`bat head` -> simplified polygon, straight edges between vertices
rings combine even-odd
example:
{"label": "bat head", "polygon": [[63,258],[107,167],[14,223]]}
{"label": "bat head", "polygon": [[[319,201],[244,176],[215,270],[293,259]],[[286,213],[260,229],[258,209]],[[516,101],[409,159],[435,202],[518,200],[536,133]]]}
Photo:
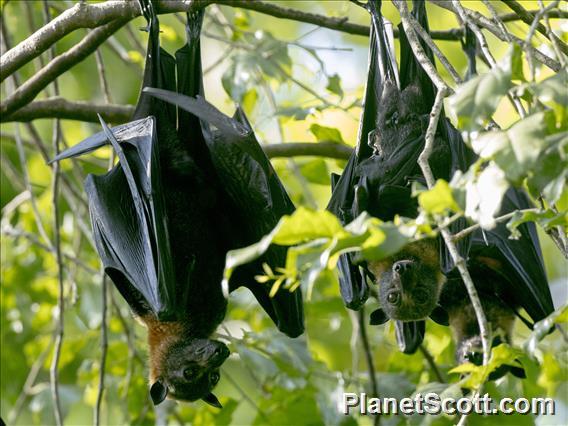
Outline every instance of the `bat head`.
{"label": "bat head", "polygon": [[386,81],[384,89],[381,95],[381,107],[378,114],[376,126],[374,133],[372,142],[376,151],[380,154],[389,155],[398,146],[406,141],[412,140],[421,136],[425,129],[422,117],[428,114],[424,102],[421,91],[418,85],[414,84],[408,86],[401,92],[393,81]]}
{"label": "bat head", "polygon": [[445,278],[440,270],[435,240],[426,240],[411,244],[396,255],[384,261],[369,263],[369,268],[373,273],[379,285],[379,302],[386,317],[402,321],[416,321],[428,317],[437,306],[441,287]]}
{"label": "bat head", "polygon": [[154,405],[159,404],[167,397],[179,400],[192,401],[200,399],[218,408],[222,407],[215,395],[211,392],[221,378],[219,369],[230,353],[226,345],[218,341],[207,339],[193,339],[189,341],[183,340],[177,342],[170,347],[164,357],[160,375],[151,386],[150,392]]}

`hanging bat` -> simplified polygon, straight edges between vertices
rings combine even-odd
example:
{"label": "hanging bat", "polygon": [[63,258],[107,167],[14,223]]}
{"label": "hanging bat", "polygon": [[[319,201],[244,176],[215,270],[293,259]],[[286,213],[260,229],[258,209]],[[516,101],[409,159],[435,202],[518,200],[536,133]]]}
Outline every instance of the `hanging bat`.
{"label": "hanging bat", "polygon": [[[417,162],[418,157],[424,148],[424,136],[437,90],[415,60],[407,40],[401,36],[401,71],[397,74],[390,33],[380,12],[381,1],[369,1],[367,5],[372,18],[369,71],[357,147],[340,178],[333,177],[334,187],[328,208],[345,224],[364,211],[383,220],[392,220],[395,215],[417,217],[417,202],[411,195],[412,181],[425,182]],[[353,255],[344,255],[339,263],[341,291],[347,306],[357,308],[366,300],[366,277],[378,283],[381,308],[371,314],[371,324],[379,324],[394,318],[399,348],[406,353],[413,353],[422,341],[425,327],[424,318],[438,313],[438,299],[446,273],[454,268],[453,262],[444,244],[436,238],[411,244],[394,256],[379,262],[357,262]],[[435,149],[429,161],[435,176],[446,180],[457,170],[466,170],[471,161],[470,153],[466,148],[459,133],[446,118],[441,117],[436,136]],[[458,220],[451,226],[454,232],[465,227],[465,220]],[[424,20],[425,12],[420,6],[413,11],[418,19]],[[466,252],[470,240],[466,239],[458,246],[460,253]],[[434,55],[426,48],[431,60]]]}
{"label": "hanging bat", "polygon": [[[143,91],[140,96],[133,121],[110,129],[101,119],[103,131],[60,154],[54,161],[85,154],[110,143],[118,157],[118,163],[105,175],[89,175],[85,183],[96,246],[105,270],[138,319],[147,327],[150,359],[150,394],[155,405],[167,398],[190,401],[200,399],[220,409],[221,405],[212,391],[219,380],[219,368],[230,353],[225,344],[210,337],[225,316],[227,303],[221,284],[227,251],[254,243],[275,226],[282,215],[293,213],[294,206],[257,141],[243,111],[239,107],[233,118],[225,116],[201,98],[197,100],[200,111],[188,111],[157,99]],[[188,43],[172,56],[159,47],[159,23],[150,1],[140,0],[142,11],[148,22],[149,39],[143,86],[169,91],[172,96],[190,96],[203,95],[199,37],[203,18],[203,11],[188,15],[187,32]],[[301,291],[281,291],[269,298],[270,285],[256,283],[254,276],[262,273],[263,262],[274,268],[285,265],[285,249],[272,246],[269,251],[255,263],[238,268],[229,284],[229,292],[243,285],[250,289],[260,304],[281,331],[291,337],[301,335],[304,329]]]}
{"label": "hanging bat", "polygon": [[[400,347],[410,352],[423,335],[419,320],[428,316],[439,323],[451,325],[457,345],[456,358],[460,363],[467,359],[480,360],[479,348],[481,341],[476,317],[458,272],[452,269],[443,250],[443,243],[438,240],[426,240],[412,244],[390,259],[368,265],[368,269],[378,278],[381,309],[372,313],[371,322],[380,323],[392,318],[405,323],[396,327]],[[534,224],[525,224],[520,230],[521,236],[518,241],[508,240],[509,233],[504,224],[500,224],[494,230],[475,233],[471,240],[461,244],[460,253],[466,260],[492,329],[502,331],[492,343],[510,342],[511,329],[519,308],[523,308],[535,323],[549,314],[553,308]],[[423,147],[408,136],[423,138],[417,120],[425,119],[432,103],[424,108],[422,100],[434,95],[433,87],[411,53],[410,47],[401,27],[401,70],[400,77],[402,92],[398,92],[392,84],[385,89],[384,109],[380,111],[374,141],[379,155],[362,162],[360,169],[374,191],[362,198],[367,200],[368,209],[380,218],[388,219],[394,205],[396,214],[410,215],[412,204],[398,203],[380,193],[390,184],[401,182],[400,176],[410,176],[417,172],[416,160]],[[456,129],[444,118],[442,130],[436,134],[435,147],[430,163],[436,178],[448,179],[457,168],[463,170],[475,160],[475,156],[466,149]],[[523,191],[511,188],[506,194],[500,214],[530,207],[530,203]],[[415,2],[413,15],[428,30],[424,2]],[[517,367],[504,367],[494,373],[491,378],[499,377],[509,370],[520,377],[525,373]],[[470,66],[475,68],[475,49],[466,43]],[[455,233],[466,224],[462,221],[451,230]],[[530,326],[531,322],[523,318],[523,322]],[[469,37],[469,43],[475,42],[475,38]],[[413,179],[421,180],[419,175]],[[437,253],[441,254],[439,263]]]}

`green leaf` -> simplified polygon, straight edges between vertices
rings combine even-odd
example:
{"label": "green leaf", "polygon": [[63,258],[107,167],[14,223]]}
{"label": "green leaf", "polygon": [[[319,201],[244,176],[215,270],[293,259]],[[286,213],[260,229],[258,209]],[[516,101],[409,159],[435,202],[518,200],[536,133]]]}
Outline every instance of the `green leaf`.
{"label": "green leaf", "polygon": [[558,309],[548,316],[534,325],[533,330],[529,337],[525,342],[523,346],[528,355],[532,358],[536,360],[536,352],[539,342],[545,338],[555,324],[563,323],[568,321],[568,303],[562,307]]}
{"label": "green leaf", "polygon": [[258,94],[256,89],[254,88],[250,88],[244,95],[242,101],[242,106],[245,111],[247,114],[251,114],[253,112],[254,108],[255,107],[258,100]]}
{"label": "green leaf", "polygon": [[500,68],[494,68],[489,72],[478,76],[472,79],[458,87],[454,95],[449,98],[450,107],[452,108],[458,117],[458,128],[469,130],[481,127],[491,116],[495,111],[502,97],[506,95],[509,90],[512,86],[511,77],[511,71],[506,71]]}
{"label": "green leaf", "polygon": [[[309,296],[315,283],[322,279],[321,275],[335,268],[340,254],[344,252],[361,251],[364,257],[370,260],[380,260],[395,253],[411,240],[409,235],[417,229],[416,223],[400,225],[400,229],[392,223],[385,223],[364,213],[344,228],[336,217],[328,211],[315,211],[300,207],[291,215],[282,218],[272,232],[263,237],[259,242],[244,248],[227,252],[223,284],[223,292],[228,295],[228,282],[234,269],[238,266],[252,261],[263,255],[271,244],[291,246],[288,250],[284,275],[286,279],[284,287],[292,290],[300,284],[305,285]],[[330,281],[327,276],[323,281]]]}
{"label": "green leaf", "polygon": [[322,159],[316,159],[306,162],[305,164],[301,165],[300,170],[302,174],[309,182],[318,184],[323,185],[329,185],[329,179],[330,173],[326,161]]}
{"label": "green leaf", "polygon": [[472,141],[472,149],[484,159],[493,159],[498,166],[506,173],[508,180],[516,184],[520,184],[522,179],[527,173],[540,159],[541,152],[546,148],[549,143],[545,138],[548,127],[546,120],[546,113],[540,112],[526,117],[504,131],[491,131],[483,133]]}
{"label": "green leaf", "polygon": [[292,118],[293,120],[300,121],[305,120],[309,115],[313,114],[313,108],[289,107],[282,107],[277,110],[275,114],[279,115]]}
{"label": "green leaf", "polygon": [[565,89],[568,87],[568,71],[564,69],[552,76],[540,82],[529,85],[530,88],[542,102],[546,103],[550,102],[554,102],[557,104],[566,108],[568,105],[568,90]]}
{"label": "green leaf", "polygon": [[510,67],[511,65],[511,80],[517,80],[526,81],[523,72],[523,51],[522,47],[514,43],[512,47]]}
{"label": "green leaf", "polygon": [[495,217],[498,213],[500,209],[503,197],[509,187],[504,172],[491,161],[488,166],[477,176],[465,185],[466,193],[466,204],[465,215],[481,225],[484,229],[492,229],[495,225]]}
{"label": "green leaf", "polygon": [[342,143],[344,144],[345,142],[342,137],[341,133],[338,129],[330,127],[322,126],[314,123],[310,126],[310,130],[314,135],[318,141]]}
{"label": "green leaf", "polygon": [[418,195],[418,202],[422,209],[431,214],[441,214],[448,211],[457,212],[462,211],[452,195],[452,189],[446,181],[442,180],[438,180],[433,188],[430,190],[422,192]]}
{"label": "green leaf", "polygon": [[231,99],[240,104],[244,104],[244,99],[252,83],[252,75],[251,67],[254,67],[254,64],[250,62],[251,59],[249,55],[243,54],[235,55],[232,59],[231,65],[226,69],[221,78],[222,86]]}
{"label": "green leaf", "polygon": [[328,77],[328,86],[327,84],[326,88],[328,91],[337,95],[341,98],[343,98],[344,93],[341,86],[341,80],[339,75],[338,74],[334,74],[334,75]]}
{"label": "green leaf", "polygon": [[503,365],[519,366],[520,364],[517,358],[523,357],[523,352],[506,344],[501,344],[492,348],[490,360],[487,366],[476,366],[470,363],[465,363],[451,370],[450,373],[471,373],[460,382],[460,386],[471,389],[476,389],[486,381],[491,373]]}
{"label": "green leaf", "polygon": [[517,211],[507,224],[507,228],[511,231],[511,237],[520,237],[520,233],[517,228],[522,224],[528,222],[533,222],[539,225],[546,231],[556,226],[564,227],[568,226],[568,212],[555,212],[549,209],[542,211],[531,211],[523,212]]}
{"label": "green leaf", "polygon": [[311,240],[321,238],[332,238],[336,235],[342,235],[346,234],[337,218],[331,213],[325,210],[319,211],[314,211],[300,206],[292,216],[284,216],[281,221],[278,231],[274,236],[273,243],[281,245],[292,245],[301,243],[307,240]]}
{"label": "green leaf", "polygon": [[237,9],[235,10],[234,19],[234,25],[238,28],[243,30],[247,30],[250,26],[249,17],[249,13],[246,11],[241,10],[243,9]]}
{"label": "green leaf", "polygon": [[395,254],[411,241],[411,240],[408,236],[403,234],[396,226],[390,223],[383,223],[380,228],[369,228],[370,233],[369,237],[362,246],[362,254],[365,259],[371,261],[384,259]]}
{"label": "green leaf", "polygon": [[532,171],[528,177],[527,184],[529,189],[535,198],[538,198],[541,194],[548,203],[552,204],[557,202],[560,198],[565,187],[568,176],[568,133],[562,132],[547,137],[545,143],[550,146],[542,152]]}

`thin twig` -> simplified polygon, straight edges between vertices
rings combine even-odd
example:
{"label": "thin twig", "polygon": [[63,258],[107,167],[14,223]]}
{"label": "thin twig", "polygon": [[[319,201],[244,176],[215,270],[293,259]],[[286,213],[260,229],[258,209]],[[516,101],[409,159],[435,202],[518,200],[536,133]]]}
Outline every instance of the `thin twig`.
{"label": "thin twig", "polygon": [[[556,42],[563,53],[568,54],[568,46],[553,33],[549,33],[544,25],[539,22],[540,19],[537,19],[537,15],[542,16],[542,8],[535,13],[534,12],[530,12],[523,8],[521,4],[514,0],[501,0],[504,3],[520,17],[520,19],[528,25],[532,26],[534,25],[536,30],[547,38],[552,43]],[[553,7],[558,6],[558,1],[551,3],[552,4],[556,3]]]}
{"label": "thin twig", "polygon": [[[58,291],[56,325],[54,333],[55,339],[52,361],[50,367],[50,378],[51,390],[55,419],[57,425],[62,425],[63,423],[59,390],[59,373],[58,368],[62,349],[64,334],[64,326],[65,304],[64,294],[65,290],[64,283],[64,273],[61,246],[59,196],[60,172],[59,165],[55,163],[52,169],[52,197],[53,219],[53,246],[57,269]],[[53,151],[55,157],[59,152],[59,147],[61,136],[61,129],[59,120],[55,119],[53,123]],[[43,10],[46,24],[51,20],[48,1],[44,0],[43,5]],[[52,81],[55,96],[59,96],[59,85],[55,76]],[[55,48],[53,45],[49,51],[51,62],[55,54]]]}
{"label": "thin twig", "polygon": [[19,416],[28,396],[29,396],[36,380],[51,348],[51,340],[50,342],[37,358],[30,369],[20,393],[11,411],[8,413],[7,424],[15,424]]}
{"label": "thin twig", "polygon": [[359,322],[359,318],[358,313],[347,308],[347,312],[351,322],[350,350],[351,354],[351,374],[354,378],[358,376],[359,366],[359,350],[358,345],[360,337]]}
{"label": "thin twig", "polygon": [[[303,196],[309,206],[313,208],[317,208],[317,204],[305,178],[294,160],[290,158],[288,165],[301,187]],[[261,83],[261,86],[265,92],[269,103],[273,111],[281,144],[284,140],[284,131],[280,119],[276,113],[277,109],[277,105],[275,97],[269,84],[259,74],[258,79]]]}
{"label": "thin twig", "polygon": [[[562,55],[561,50],[559,43],[558,37],[553,33],[550,23],[551,9],[550,5],[545,7],[542,0],[538,0],[539,5],[540,9],[539,12],[541,12],[544,19],[546,30],[558,60],[563,68],[567,68],[566,58]],[[558,5],[558,1],[556,1],[551,4],[556,3],[556,7]]]}
{"label": "thin twig", "polygon": [[228,372],[224,371],[223,376],[227,378],[227,379],[235,388],[243,398],[246,401],[250,404],[263,419],[267,424],[271,424],[270,419],[268,416],[255,402],[239,384],[236,380],[232,378]]}
{"label": "thin twig", "polygon": [[101,355],[99,371],[99,381],[98,385],[97,396],[94,413],[94,425],[100,425],[100,414],[102,402],[105,386],[104,382],[107,351],[108,347],[108,336],[107,313],[107,308],[108,298],[107,296],[108,280],[106,275],[103,271],[102,276],[102,289],[101,332]]}
{"label": "thin twig", "polygon": [[100,47],[95,52],[95,56],[101,89],[103,93],[104,99],[106,104],[110,104],[112,101],[107,78]]}
{"label": "thin twig", "polygon": [[20,128],[17,123],[14,127],[14,132],[19,160],[21,165],[22,175],[25,186],[30,195],[30,203],[37,228],[40,235],[46,244],[51,247],[53,246],[52,242],[47,233],[43,224],[34,194],[28,172],[28,168],[26,156],[21,137],[20,136]]}
{"label": "thin twig", "polygon": [[425,344],[420,344],[419,347],[420,350],[430,367],[432,371],[436,377],[439,383],[446,383],[446,382],[437,366],[433,357],[424,345]]}
{"label": "thin twig", "polygon": [[453,79],[455,83],[460,84],[462,82],[461,78],[455,69],[446,57],[441,51],[438,47],[433,41],[430,35],[410,13],[409,15],[409,22],[417,33],[422,39],[432,50],[440,62],[446,69],[450,75]]}
{"label": "thin twig", "polygon": [[[480,228],[482,226],[479,224],[475,224],[468,227],[453,235],[452,240],[456,242],[462,239],[473,232]],[[495,222],[501,222],[511,218],[517,213],[534,212],[538,212],[539,210],[535,208],[531,208],[527,209],[519,210],[505,214],[494,219]]]}
{"label": "thin twig", "polygon": [[[486,39],[480,29],[474,21],[469,18],[459,0],[452,0],[452,4],[461,20],[473,31],[477,39],[484,58],[491,68],[497,68],[497,63],[490,50]],[[516,95],[507,94],[507,96],[511,101],[521,118],[526,117],[526,112],[519,99]],[[509,43],[511,38],[506,32]]]}
{"label": "thin twig", "polygon": [[[489,19],[476,11],[462,7],[466,14],[472,21],[488,30],[502,41],[509,42],[509,36],[502,33],[501,29],[497,26]],[[561,71],[561,64],[533,47],[530,47],[531,51],[535,58],[537,60],[555,72]],[[449,10],[453,13],[458,14],[451,2],[444,0],[428,0],[432,3],[442,8]],[[510,40],[519,46],[523,47],[525,41],[511,34],[510,33]]]}
{"label": "thin twig", "polygon": [[[365,311],[364,306],[358,311],[359,323],[359,329],[364,351],[368,369],[370,378],[372,397],[378,398],[379,396],[375,370],[373,359],[372,350],[368,338],[366,330]],[[376,414],[373,419],[375,426],[380,425],[380,415]]]}
{"label": "thin twig", "polygon": [[417,35],[411,22],[411,16],[405,3],[399,0],[393,1],[393,2],[398,9],[401,16],[404,29],[409,43],[413,49],[414,54],[419,63],[426,73],[430,78],[439,91],[447,92],[447,96],[453,93],[453,91],[442,78],[437,71],[434,64],[430,60],[426,54],[419,41]]}
{"label": "thin twig", "polygon": [[[50,247],[39,241],[35,234],[30,233],[20,230],[8,225],[4,224],[1,230],[1,234],[7,236],[15,238],[19,238],[20,237],[24,238],[41,249],[51,253],[53,253],[54,249]],[[78,257],[68,253],[62,252],[63,256],[69,261],[75,264],[85,270],[88,274],[92,275],[98,273],[98,271],[86,264],[80,259]]]}

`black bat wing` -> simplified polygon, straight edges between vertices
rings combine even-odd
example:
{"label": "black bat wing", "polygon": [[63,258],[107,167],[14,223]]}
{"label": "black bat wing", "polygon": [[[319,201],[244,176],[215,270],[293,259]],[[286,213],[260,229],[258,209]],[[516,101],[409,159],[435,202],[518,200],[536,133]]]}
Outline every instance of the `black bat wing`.
{"label": "black bat wing", "polygon": [[[160,165],[160,152],[168,150],[167,144],[172,143],[172,139],[164,136],[175,132],[175,107],[158,101],[141,93],[134,117],[145,117],[150,114],[156,116],[144,118],[110,129],[102,122],[103,130],[60,154],[54,161],[85,154],[111,142],[120,160],[109,173],[99,176],[89,175],[85,182],[96,245],[105,270],[134,311],[140,315],[152,310],[161,320],[171,319],[184,310],[187,296],[176,289],[176,280],[165,206],[163,174]],[[149,26],[148,53],[143,84],[152,84],[167,88],[175,88],[175,59],[159,47],[159,25],[150,1],[142,1]]]}
{"label": "black bat wing", "polygon": [[[360,121],[357,145],[348,162],[341,176],[332,175],[332,195],[328,204],[327,209],[339,218],[344,225],[352,221],[369,206],[362,204],[368,190],[360,181],[357,171],[360,164],[372,156],[373,150],[369,142],[369,134],[375,129],[380,100],[386,80],[396,82],[396,74],[393,66],[394,60],[390,54],[389,43],[380,11],[380,5],[371,0],[368,4],[372,20],[370,36],[369,61],[365,94],[363,103],[364,107]],[[343,253],[338,261],[340,292],[346,307],[357,310],[364,304],[368,296],[368,289],[364,271],[354,263],[353,255]],[[357,201],[356,192],[361,192],[361,197]]]}
{"label": "black bat wing", "polygon": [[143,120],[129,139],[122,139],[120,144],[103,121],[104,130],[118,155],[119,163],[110,172],[101,176],[89,175],[86,180],[85,187],[89,200],[89,207],[96,245],[105,270],[134,311],[141,315],[150,309],[162,319],[173,318],[180,301],[170,283],[175,283],[167,226],[164,220],[164,200],[161,194],[162,183],[159,171],[159,154],[157,144],[155,122],[153,117]]}
{"label": "black bat wing", "polygon": [[[170,103],[197,117],[208,126],[209,130],[205,138],[207,148],[217,176],[223,187],[238,210],[235,214],[245,218],[243,223],[245,238],[240,244],[247,245],[256,242],[273,229],[283,215],[291,214],[295,208],[273,168],[256,139],[244,112],[239,107],[233,118],[226,116],[202,98],[193,98],[177,93],[151,88],[144,91],[157,98]],[[231,290],[242,284],[251,290],[263,308],[277,325],[280,330],[292,337],[297,336],[303,332],[303,312],[301,291],[297,290],[293,292],[279,291],[273,298],[269,297],[269,287],[255,282],[254,276],[261,273],[260,263],[265,262],[273,268],[285,266],[286,250],[282,247],[271,247],[259,261],[256,268],[244,268],[235,272],[235,276],[231,281]]]}
{"label": "black bat wing", "polygon": [[[506,287],[502,290],[504,294],[496,294],[513,308],[520,307],[524,309],[534,322],[538,322],[553,312],[554,307],[545,271],[539,241],[534,223],[525,223],[519,226],[520,238],[515,240],[509,238],[510,232],[504,223],[498,223],[495,228],[489,231],[478,231],[474,234],[471,252],[472,257],[481,256],[497,260],[501,263],[500,272]],[[531,208],[531,204],[526,194],[521,190],[511,187],[505,194],[499,215],[507,214],[515,210]]]}

